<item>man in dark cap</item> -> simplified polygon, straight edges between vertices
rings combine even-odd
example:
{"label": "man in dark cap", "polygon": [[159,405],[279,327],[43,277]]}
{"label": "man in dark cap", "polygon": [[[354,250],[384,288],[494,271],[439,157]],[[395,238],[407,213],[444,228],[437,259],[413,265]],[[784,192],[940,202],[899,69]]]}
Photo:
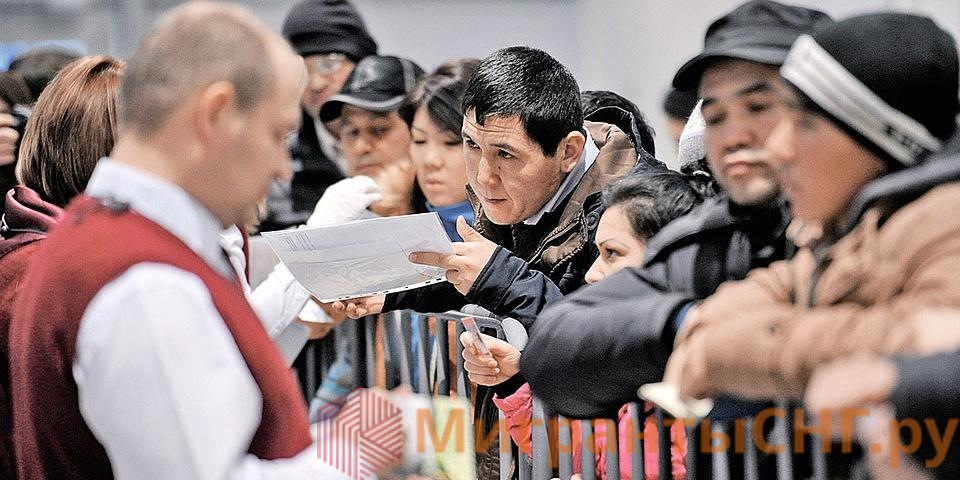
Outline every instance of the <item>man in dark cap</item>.
{"label": "man in dark cap", "polygon": [[268,203],[267,217],[261,225],[262,230],[280,229],[304,223],[311,213],[326,187],[344,178],[340,146],[335,134],[337,125],[325,125],[319,118],[319,111],[323,104],[339,91],[358,62],[367,56],[377,54],[378,45],[367,30],[363,20],[354,6],[346,0],[305,0],[293,7],[284,22],[282,32],[297,53],[304,57],[309,77],[307,88],[301,99],[302,113],[301,127],[291,145],[293,177],[289,183],[279,183],[272,186]]}
{"label": "man in dark cap", "polygon": [[[701,305],[679,333],[676,350],[670,360],[667,379],[678,384],[683,395],[708,396],[724,392],[752,398],[802,398],[815,369],[838,358],[877,355],[910,355],[955,349],[960,305],[960,220],[960,164],[957,160],[958,60],[954,38],[926,17],[898,13],[881,13],[851,17],[796,41],[779,73],[785,84],[781,94],[789,110],[770,136],[767,144],[798,225],[815,226],[817,234],[806,234],[795,258],[752,272],[747,279],[725,285]],[[956,402],[955,384],[942,389],[946,357],[898,362],[908,381],[894,398],[898,419],[922,420],[930,436],[915,431],[903,451],[920,453],[928,468],[936,468],[948,453],[938,439],[952,417],[943,406]],[[870,366],[863,365],[832,382],[816,381],[808,397],[819,407],[831,407],[834,420],[844,407],[870,407],[884,402],[894,383],[889,379],[887,391],[867,397],[842,382],[861,387],[869,384],[850,380],[863,376],[879,383]],[[957,478],[959,468],[953,460],[947,469],[936,472],[939,478]],[[901,471],[875,478],[914,478]],[[926,388],[914,383],[926,374],[930,380]],[[846,403],[842,397],[860,396],[860,401]],[[864,448],[877,453],[871,438]],[[894,427],[883,435],[896,435],[901,428]],[[886,452],[882,463],[896,460]],[[868,420],[878,422],[876,409]]]}
{"label": "man in dark cap", "polygon": [[534,322],[521,367],[534,392],[562,414],[577,417],[601,416],[636,398],[637,387],[660,379],[672,346],[675,330],[697,301],[711,295],[722,281],[744,278],[750,270],[784,258],[789,248],[783,232],[790,218],[779,197],[779,185],[763,148],[766,138],[785,111],[775,92],[778,66],[783,63],[792,42],[800,35],[831,21],[822,12],[760,0],[748,2],[714,22],[708,29],[703,51],[683,66],[674,79],[675,88],[699,88],[707,124],[704,138],[709,165],[726,194],[706,202],[702,207],[668,225],[649,242],[643,267],[624,270],[594,285],[582,289],[546,311]]}
{"label": "man in dark cap", "polygon": [[343,153],[344,172],[349,176],[364,175],[378,180],[384,199],[372,207],[375,213],[382,215],[408,214],[413,212],[414,172],[409,161],[410,131],[398,112],[401,104],[424,71],[416,64],[407,58],[372,55],[360,61],[346,80],[340,92],[329,99],[320,109],[319,118],[323,123],[338,122]]}

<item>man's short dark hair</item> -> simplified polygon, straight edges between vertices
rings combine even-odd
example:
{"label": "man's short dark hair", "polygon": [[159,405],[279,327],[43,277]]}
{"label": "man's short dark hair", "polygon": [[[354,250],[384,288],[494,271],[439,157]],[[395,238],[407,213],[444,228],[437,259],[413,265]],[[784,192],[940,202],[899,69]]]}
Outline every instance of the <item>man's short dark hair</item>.
{"label": "man's short dark hair", "polygon": [[473,108],[476,122],[481,125],[490,116],[518,117],[528,137],[539,145],[545,155],[553,156],[561,140],[569,133],[583,130],[583,115],[578,84],[568,69],[547,53],[530,47],[517,46],[497,50],[481,62],[466,88],[461,109],[465,112]]}

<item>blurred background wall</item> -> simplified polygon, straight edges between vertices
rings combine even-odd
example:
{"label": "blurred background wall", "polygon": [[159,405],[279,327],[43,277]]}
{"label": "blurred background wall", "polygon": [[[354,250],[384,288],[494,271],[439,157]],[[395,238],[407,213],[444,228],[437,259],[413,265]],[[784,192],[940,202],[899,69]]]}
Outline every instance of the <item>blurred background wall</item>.
{"label": "blurred background wall", "polygon": [[[523,44],[545,49],[570,68],[583,89],[606,89],[616,91],[637,103],[657,130],[657,156],[671,164],[675,151],[666,129],[660,104],[676,68],[701,49],[703,33],[711,20],[739,4],[737,0],[353,0],[367,21],[370,30],[381,46],[381,53],[405,55],[429,70],[445,60],[467,56],[482,57],[499,47]],[[181,2],[172,0],[0,0],[0,53],[7,55],[36,42],[54,39],[67,40],[82,53],[107,53],[125,57],[159,13]],[[889,9],[916,12],[930,16],[956,36],[960,33],[960,0],[786,0],[790,3],[818,8],[838,18],[853,14]],[[288,10],[297,0],[240,0],[278,31]]]}

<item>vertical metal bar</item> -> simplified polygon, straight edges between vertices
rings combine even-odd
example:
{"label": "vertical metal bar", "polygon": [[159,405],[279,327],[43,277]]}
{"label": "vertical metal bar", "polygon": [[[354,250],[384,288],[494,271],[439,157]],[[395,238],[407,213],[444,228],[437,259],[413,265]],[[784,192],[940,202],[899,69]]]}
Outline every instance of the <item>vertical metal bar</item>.
{"label": "vertical metal bar", "polygon": [[531,437],[532,443],[531,447],[533,468],[533,478],[536,480],[548,480],[552,477],[551,460],[551,450],[548,427],[548,417],[542,402],[538,399],[534,397],[531,424],[532,432]]}
{"label": "vertical metal bar", "polygon": [[376,347],[375,336],[377,316],[368,316],[363,318],[363,327],[364,351],[366,362],[366,387],[372,387],[376,386],[376,373],[377,369],[376,358]]}
{"label": "vertical metal bar", "polygon": [[784,400],[778,400],[775,405],[786,413],[784,417],[776,416],[773,433],[773,445],[784,445],[784,450],[776,454],[778,480],[793,480],[792,456],[793,452],[792,439],[793,428],[792,425],[792,410],[789,404]]}
{"label": "vertical metal bar", "polygon": [[408,311],[396,311],[395,314],[394,325],[399,333],[401,346],[399,358],[400,362],[400,380],[402,384],[407,385],[414,389],[413,380],[413,333],[412,318],[414,314]]}
{"label": "vertical metal bar", "polygon": [[470,385],[465,368],[465,362],[463,356],[463,346],[459,340],[461,334],[465,329],[461,322],[456,322],[456,335],[455,340],[457,359],[457,392],[459,397],[461,398],[470,399]]}
{"label": "vertical metal bar", "polygon": [[[712,434],[710,437],[711,444],[712,470],[712,480],[726,480],[730,478],[730,472],[728,460],[728,455],[731,453],[730,448],[725,449],[717,448],[711,443],[714,437]],[[716,432],[723,435],[716,435],[721,438],[728,433],[727,423],[718,421],[716,422],[711,422],[711,433]]]}
{"label": "vertical metal bar", "polygon": [[[659,407],[655,411],[655,417],[657,426],[658,440],[658,478],[667,479],[672,478],[672,438],[671,436],[672,428],[665,425],[666,414]],[[679,422],[678,419],[673,421]]]}
{"label": "vertical metal bar", "polygon": [[319,360],[320,375],[318,384],[322,384],[323,376],[326,375],[336,358],[336,336],[344,334],[334,331],[319,341],[319,347],[320,351]]}
{"label": "vertical metal bar", "polygon": [[758,447],[754,439],[754,417],[748,417],[744,419],[744,453],[743,457],[744,463],[744,480],[759,480],[758,460],[757,449]]}
{"label": "vertical metal bar", "polygon": [[429,369],[432,346],[429,336],[429,318],[419,314],[416,320],[416,324],[418,347],[416,362],[416,366],[418,373],[416,393],[427,394],[433,394],[432,386],[430,382],[430,374]]}
{"label": "vertical metal bar", "polygon": [[[385,388],[392,389],[398,385],[399,375],[398,369],[400,353],[398,338],[395,334],[397,333],[393,327],[393,321],[394,315],[400,312],[389,312],[381,316],[382,320],[378,318],[377,325],[382,321],[383,327],[383,349],[384,353],[383,357],[385,376]],[[377,339],[375,334],[375,340]]]}
{"label": "vertical metal bar", "polygon": [[349,334],[346,344],[353,346],[351,350],[353,364],[353,385],[357,387],[368,387],[366,373],[368,368],[367,359],[364,348],[365,346],[366,317],[350,322],[353,327],[348,330]]}
{"label": "vertical metal bar", "polygon": [[557,417],[558,427],[558,439],[557,443],[558,455],[559,479],[563,480],[570,480],[573,474],[573,444],[571,424],[571,420],[561,417]]}
{"label": "vertical metal bar", "polygon": [[510,480],[511,468],[514,462],[512,440],[506,429],[501,427],[506,425],[506,418],[502,412],[499,412],[499,421],[495,428],[498,430],[500,449],[500,480]]}
{"label": "vertical metal bar", "polygon": [[698,479],[698,471],[701,469],[700,458],[700,438],[702,434],[702,427],[703,423],[702,420],[691,427],[686,427],[687,449],[687,453],[685,462],[688,479]]}
{"label": "vertical metal bar", "polygon": [[[633,402],[629,405],[629,413],[634,425],[632,438],[631,455],[631,479],[645,480],[645,457],[646,453],[645,448],[645,440],[643,433],[645,430],[645,413],[643,403]],[[660,478],[669,478],[664,476]]]}
{"label": "vertical metal bar", "polygon": [[818,434],[811,434],[810,437],[812,443],[811,450],[812,450],[811,454],[813,466],[813,474],[812,478],[816,480],[827,480],[827,474],[826,455],[822,447],[822,436]]}
{"label": "vertical metal bar", "polygon": [[319,379],[320,375],[317,369],[317,342],[309,342],[306,346],[304,354],[304,365],[305,387],[310,396],[317,391],[319,384]]}
{"label": "vertical metal bar", "polygon": [[581,446],[581,478],[584,480],[596,480],[596,461],[595,454],[596,450],[593,423],[589,420],[583,420],[580,422],[582,439]]}
{"label": "vertical metal bar", "polygon": [[436,323],[437,361],[438,374],[437,377],[437,392],[441,395],[449,396],[450,392],[449,350],[448,333],[448,326],[446,321],[438,318]]}
{"label": "vertical metal bar", "polygon": [[620,480],[619,451],[619,427],[617,418],[603,420],[606,424],[606,480]]}

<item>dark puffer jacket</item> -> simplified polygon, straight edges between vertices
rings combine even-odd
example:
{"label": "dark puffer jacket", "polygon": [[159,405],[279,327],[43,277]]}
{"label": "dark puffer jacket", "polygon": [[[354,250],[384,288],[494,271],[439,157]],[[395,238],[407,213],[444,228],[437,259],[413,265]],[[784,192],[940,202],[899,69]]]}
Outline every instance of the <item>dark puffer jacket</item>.
{"label": "dark puffer jacket", "polygon": [[711,199],[689,214],[667,225],[649,243],[643,267],[625,269],[598,283],[584,288],[547,309],[537,318],[521,361],[522,373],[531,385],[533,392],[558,413],[577,418],[590,418],[611,414],[625,403],[636,400],[637,389],[643,384],[660,380],[672,347],[678,312],[687,304],[710,296],[723,281],[745,278],[750,270],[784,258],[789,246],[784,232],[790,215],[782,200],[761,208],[747,208],[736,205],[724,196]]}

